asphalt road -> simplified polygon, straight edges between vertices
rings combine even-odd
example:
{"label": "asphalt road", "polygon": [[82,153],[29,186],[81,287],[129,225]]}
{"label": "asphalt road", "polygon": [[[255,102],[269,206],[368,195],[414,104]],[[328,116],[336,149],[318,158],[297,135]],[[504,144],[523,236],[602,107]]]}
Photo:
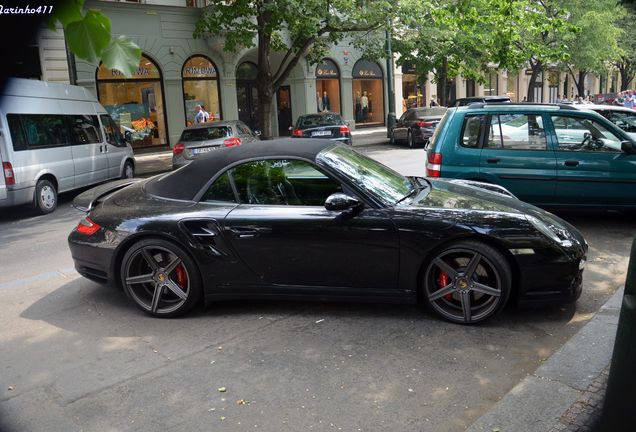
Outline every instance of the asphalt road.
{"label": "asphalt road", "polygon": [[[85,280],[74,271],[65,237],[82,215],[68,206],[73,195],[65,195],[55,214],[33,217],[24,208],[0,211],[0,327],[0,431],[139,431],[156,430],[203,431],[462,431],[515,385],[532,372],[586,322],[624,280],[629,249],[636,230],[632,216],[609,212],[578,212],[558,213],[581,230],[591,246],[582,297],[576,304],[534,309],[509,308],[484,325],[470,327],[445,323],[414,306],[363,304],[287,302],[223,302],[196,311],[185,318],[170,320],[152,319],[139,312],[121,291]],[[406,174],[424,174],[424,151],[375,145],[362,150]]]}

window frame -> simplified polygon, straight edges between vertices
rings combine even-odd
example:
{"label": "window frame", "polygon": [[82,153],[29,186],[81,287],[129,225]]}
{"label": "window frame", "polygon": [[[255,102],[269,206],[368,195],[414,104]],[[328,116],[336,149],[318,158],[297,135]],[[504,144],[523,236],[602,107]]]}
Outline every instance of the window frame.
{"label": "window frame", "polygon": [[612,154],[624,154],[623,150],[619,149],[612,149],[615,151],[604,151],[584,149],[564,149],[560,146],[557,134],[557,129],[554,124],[553,117],[564,117],[577,120],[577,121],[582,122],[586,120],[599,125],[604,128],[607,132],[612,134],[619,139],[619,144],[626,140],[623,135],[628,135],[615,124],[600,114],[596,113],[602,118],[599,119],[584,115],[576,115],[579,113],[565,112],[554,112],[549,115],[550,126],[552,129],[553,143],[555,152],[562,152],[570,154],[575,151],[577,153],[588,153],[597,154],[601,153]]}
{"label": "window frame", "polygon": [[[520,111],[518,112],[501,112],[489,113],[487,117],[487,127],[484,128],[484,136],[482,142],[482,149],[504,151],[525,151],[540,152],[551,151],[551,144],[548,138],[548,131],[546,127],[546,120],[543,113],[527,112]],[[501,128],[501,123],[498,122],[500,133],[500,139],[501,147],[490,147],[485,145],[487,141],[486,137],[489,136],[489,131],[493,124],[492,120],[495,116],[499,118],[506,115],[515,115],[528,117],[533,116],[541,119],[543,126],[545,148],[541,149],[525,148],[510,148],[504,146],[503,131]]]}
{"label": "window frame", "polygon": [[[16,149],[13,143],[13,135],[11,135],[13,151],[24,151],[45,149],[69,147],[75,145],[75,141],[73,137],[73,133],[71,129],[70,115],[64,114],[29,113],[7,113],[7,123],[9,120],[9,116],[17,116],[24,139],[24,148]],[[58,143],[41,146],[31,144],[24,122],[24,117],[27,116],[40,117],[44,116],[61,117],[63,126],[66,130],[68,137],[68,141],[64,143]]]}
{"label": "window frame", "polygon": [[[460,133],[458,137],[459,146],[466,149],[477,149],[481,150],[483,146],[487,128],[485,127],[489,122],[489,114],[485,113],[472,113],[468,114],[465,114],[462,119],[462,125]],[[478,136],[476,146],[469,146],[464,144],[463,140],[468,121],[468,120],[472,118],[479,118],[480,127]]]}

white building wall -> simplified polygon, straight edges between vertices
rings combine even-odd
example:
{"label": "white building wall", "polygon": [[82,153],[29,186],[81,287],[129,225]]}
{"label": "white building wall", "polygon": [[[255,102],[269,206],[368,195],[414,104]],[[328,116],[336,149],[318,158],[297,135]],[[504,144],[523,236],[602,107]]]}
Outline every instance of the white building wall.
{"label": "white building wall", "polygon": [[42,72],[41,80],[68,84],[70,83],[67,56],[64,33],[62,28],[60,27],[54,32],[44,26],[40,31],[38,39],[39,53]]}

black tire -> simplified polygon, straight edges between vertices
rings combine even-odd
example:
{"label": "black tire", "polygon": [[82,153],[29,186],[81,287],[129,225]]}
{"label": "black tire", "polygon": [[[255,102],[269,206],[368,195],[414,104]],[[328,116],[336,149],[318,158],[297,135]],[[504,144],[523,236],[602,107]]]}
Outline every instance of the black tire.
{"label": "black tire", "polygon": [[33,205],[36,212],[40,214],[47,214],[52,212],[56,209],[58,202],[58,196],[56,188],[51,181],[44,179],[40,179],[36,185],[34,194]]}
{"label": "black tire", "polygon": [[390,144],[395,146],[396,142],[394,134],[394,130],[391,130],[390,137]]}
{"label": "black tire", "polygon": [[407,146],[412,149],[413,148],[415,147],[415,143],[414,142],[412,133],[410,129],[409,128],[407,135]]}
{"label": "black tire", "polygon": [[166,318],[179,316],[185,314],[200,301],[202,293],[202,284],[197,265],[182,248],[171,242],[161,239],[146,239],[133,244],[125,253],[122,260],[120,270],[122,287],[126,293],[141,310],[153,316]]}
{"label": "black tire", "polygon": [[473,324],[483,321],[497,314],[505,305],[510,297],[512,276],[509,263],[499,251],[489,245],[475,241],[463,241],[448,245],[435,253],[431,260],[426,264],[422,284],[422,296],[427,306],[443,319],[456,323]]}
{"label": "black tire", "polygon": [[129,161],[126,161],[123,168],[121,177],[122,179],[126,179],[133,178],[135,173],[134,172],[134,166],[132,162],[128,160]]}

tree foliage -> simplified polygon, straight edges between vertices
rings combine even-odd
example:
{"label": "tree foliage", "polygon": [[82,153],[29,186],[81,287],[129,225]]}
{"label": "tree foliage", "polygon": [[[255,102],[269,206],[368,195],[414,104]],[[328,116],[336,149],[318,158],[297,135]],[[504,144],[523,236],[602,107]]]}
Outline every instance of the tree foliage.
{"label": "tree foliage", "polygon": [[112,39],[110,18],[95,10],[84,11],[84,0],[68,0],[60,2],[54,9],[48,23],[50,30],[55,31],[58,22],[62,25],[69,50],[78,57],[96,65],[101,61],[109,68],[117,69],[126,75],[131,75],[137,70],[141,56],[141,49],[126,37],[122,36]]}
{"label": "tree foliage", "polygon": [[[225,51],[236,52],[245,48],[257,47],[259,119],[264,139],[272,137],[272,128],[271,117],[274,94],[301,59],[306,58],[313,64],[318,63],[327,53],[329,46],[337,43],[356,32],[370,32],[383,26],[393,7],[393,2],[385,0],[234,0],[210,0],[196,26],[194,37],[216,36],[223,39]],[[280,53],[282,60],[279,65],[273,66],[271,59],[273,53]]]}
{"label": "tree foliage", "polygon": [[619,37],[618,42],[619,49],[618,58],[614,60],[613,64],[618,70],[621,76],[621,91],[627,90],[634,79],[636,75],[636,37],[634,37],[634,24],[636,21],[636,1],[633,6],[627,8],[623,17],[619,20],[617,24],[622,31]]}

